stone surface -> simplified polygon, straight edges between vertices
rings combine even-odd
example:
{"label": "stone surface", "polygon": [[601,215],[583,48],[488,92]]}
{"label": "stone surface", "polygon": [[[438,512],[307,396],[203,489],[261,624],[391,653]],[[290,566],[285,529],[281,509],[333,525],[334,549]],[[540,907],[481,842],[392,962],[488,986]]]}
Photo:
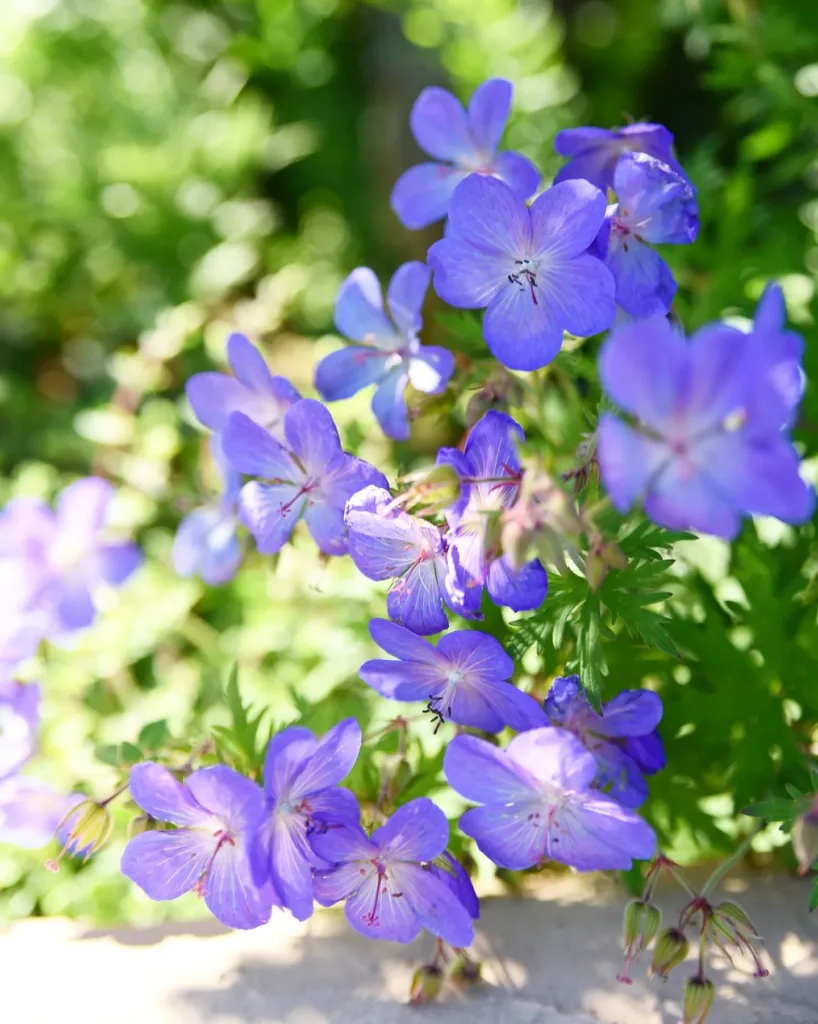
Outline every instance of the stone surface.
{"label": "stone surface", "polygon": [[[621,917],[625,896],[603,882],[567,876],[547,881],[525,899],[491,897],[484,899],[476,951],[485,963],[486,982],[464,994],[448,987],[439,1004],[420,1010],[404,1005],[413,969],[432,953],[434,943],[427,937],[408,947],[366,940],[348,929],[340,912],[321,912],[303,926],[280,914],[267,927],[250,933],[228,932],[214,923],[94,932],[74,922],[53,919],[23,921],[0,936],[0,1015],[11,1024],[322,1024],[542,1024],[675,1024],[681,1017],[682,980],[694,971],[692,962],[677,970],[666,984],[646,981],[644,965],[635,965],[633,986],[619,985]],[[728,879],[726,893],[744,906],[766,938],[771,976],[765,980],[753,980],[749,963],[714,960],[710,974],[718,985],[718,999],[707,1024],[815,1024],[818,1020],[818,913],[811,920],[807,911],[808,883],[787,878]],[[669,919],[684,903],[679,893],[667,893],[659,900]]]}

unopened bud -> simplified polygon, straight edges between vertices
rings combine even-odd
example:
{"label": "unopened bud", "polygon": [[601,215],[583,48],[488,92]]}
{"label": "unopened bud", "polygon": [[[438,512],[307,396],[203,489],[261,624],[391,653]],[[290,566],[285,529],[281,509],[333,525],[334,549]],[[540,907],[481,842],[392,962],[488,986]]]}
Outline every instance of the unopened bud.
{"label": "unopened bud", "polygon": [[406,508],[420,507],[425,514],[440,512],[455,504],[460,495],[461,487],[459,475],[452,465],[444,463],[434,466],[412,478],[412,484],[407,495]]}
{"label": "unopened bud", "polygon": [[453,982],[461,988],[466,988],[479,982],[482,977],[481,963],[471,960],[467,955],[460,955],[454,963],[451,969],[451,978]]}
{"label": "unopened bud", "polygon": [[57,871],[61,860],[66,854],[81,856],[86,860],[105,844],[112,829],[112,822],[110,814],[105,805],[92,800],[86,800],[71,810],[63,819],[57,829],[57,837],[63,840],[63,845],[56,859],[47,861],[46,866],[52,871]]}
{"label": "unopened bud", "polygon": [[818,858],[818,797],[816,797],[812,807],[796,819],[793,827],[792,836],[793,848],[799,863],[798,868],[799,875],[807,873]]}
{"label": "unopened bud", "polygon": [[493,371],[484,384],[471,398],[468,403],[465,414],[466,425],[471,429],[490,409],[506,411],[512,406],[521,405],[524,394],[522,383],[500,366]]}
{"label": "unopened bud", "polygon": [[676,928],[665,928],[660,933],[656,941],[650,974],[658,974],[661,978],[666,979],[674,968],[684,961],[687,956],[689,948],[689,943],[683,932]]}
{"label": "unopened bud", "polygon": [[711,980],[698,977],[691,977],[685,983],[683,1001],[683,1024],[703,1024],[713,1004],[715,996],[715,986]]}
{"label": "unopened bud", "polygon": [[630,985],[629,969],[630,965],[650,944],[659,929],[661,921],[661,913],[658,908],[651,904],[640,900],[632,900],[625,909],[623,934],[625,950],[625,970],[623,974],[618,976],[618,980]]}
{"label": "unopened bud", "polygon": [[755,964],[754,975],[757,979],[769,976],[769,971],[764,965],[761,958],[762,942],[750,918],[740,906],[730,901],[725,901],[713,909],[707,924],[710,936],[730,960],[730,947],[751,957]]}
{"label": "unopened bud", "polygon": [[741,929],[749,931],[754,934],[758,934],[751,920],[744,910],[737,904],[731,901],[723,901],[714,908],[714,916],[725,918]]}
{"label": "unopened bud", "polygon": [[443,981],[443,973],[440,967],[434,964],[426,964],[416,970],[413,976],[410,988],[409,1003],[414,1006],[426,1005],[434,1001],[440,993]]}

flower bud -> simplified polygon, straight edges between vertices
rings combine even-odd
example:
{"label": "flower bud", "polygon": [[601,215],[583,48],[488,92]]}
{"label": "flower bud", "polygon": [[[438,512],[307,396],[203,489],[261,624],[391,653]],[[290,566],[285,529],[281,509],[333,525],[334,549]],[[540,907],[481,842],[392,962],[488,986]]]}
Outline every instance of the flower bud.
{"label": "flower bud", "polygon": [[624,919],[625,971],[623,975],[618,976],[618,980],[629,984],[631,980],[628,973],[631,962],[638,957],[641,952],[648,947],[658,931],[661,921],[661,913],[658,908],[647,902],[639,900],[632,900],[625,909]]}
{"label": "flower bud", "polygon": [[698,977],[690,977],[685,983],[683,999],[683,1024],[703,1024],[713,1004],[715,996],[715,986],[711,980]]}
{"label": "flower bud", "polygon": [[450,976],[453,982],[461,988],[466,988],[478,982],[482,979],[482,973],[481,964],[471,959],[464,954],[457,958],[452,967]]}
{"label": "flower bud", "polygon": [[57,829],[57,837],[63,841],[63,845],[56,859],[47,861],[46,866],[52,871],[59,870],[59,863],[66,854],[82,856],[85,861],[106,843],[112,829],[112,820],[106,805],[92,800],[85,800],[75,807],[64,817]]}
{"label": "flower bud", "polygon": [[654,949],[654,955],[649,974],[658,974],[661,978],[666,979],[674,968],[684,961],[688,953],[689,943],[683,932],[676,928],[669,927],[662,930],[657,939]]}
{"label": "flower bud", "polygon": [[434,964],[426,964],[416,970],[413,976],[410,988],[409,1001],[410,1005],[417,1006],[425,1005],[434,1001],[440,993],[443,981],[443,973],[440,967]]}
{"label": "flower bud", "polygon": [[818,858],[818,797],[816,797],[812,807],[796,819],[793,827],[792,836],[793,849],[799,862],[798,869],[799,874],[806,874]]}
{"label": "flower bud", "polygon": [[748,915],[739,905],[731,901],[723,901],[714,908],[714,916],[726,919],[741,929],[746,930],[754,934],[758,934]]}
{"label": "flower bud", "polygon": [[522,383],[514,377],[503,367],[497,367],[490,375],[483,386],[472,396],[468,403],[465,414],[466,425],[471,429],[489,410],[494,409],[505,412],[511,407],[522,403],[524,392]]}
{"label": "flower bud", "polygon": [[585,576],[591,590],[595,592],[600,588],[610,568],[623,569],[627,567],[627,558],[619,546],[612,542],[600,540],[591,548],[586,558]]}
{"label": "flower bud", "polygon": [[422,515],[443,511],[453,505],[460,496],[461,487],[459,475],[451,464],[441,464],[434,466],[423,472],[417,474],[411,478],[411,486],[407,495],[406,508],[420,507]]}
{"label": "flower bud", "polygon": [[761,978],[768,976],[769,972],[761,960],[762,941],[746,912],[738,905],[730,901],[725,901],[712,910],[707,925],[709,935],[730,960],[730,947],[751,957],[755,964],[754,977]]}

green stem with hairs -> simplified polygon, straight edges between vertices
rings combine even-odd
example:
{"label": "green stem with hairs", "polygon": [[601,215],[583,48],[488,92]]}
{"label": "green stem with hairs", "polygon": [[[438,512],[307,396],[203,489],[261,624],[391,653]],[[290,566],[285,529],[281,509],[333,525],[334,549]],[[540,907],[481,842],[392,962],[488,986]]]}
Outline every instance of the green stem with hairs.
{"label": "green stem with hairs", "polygon": [[728,858],[713,871],[705,883],[700,894],[702,898],[707,898],[730,870],[749,850],[754,839],[769,823],[765,820],[761,820],[736,849],[732,855]]}

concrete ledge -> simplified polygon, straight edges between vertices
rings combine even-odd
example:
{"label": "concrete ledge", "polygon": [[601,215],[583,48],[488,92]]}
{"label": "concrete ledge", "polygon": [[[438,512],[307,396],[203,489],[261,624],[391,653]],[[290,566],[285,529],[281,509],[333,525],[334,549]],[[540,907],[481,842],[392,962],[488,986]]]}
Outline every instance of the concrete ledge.
{"label": "concrete ledge", "polygon": [[[347,927],[340,912],[321,912],[303,926],[279,913],[267,927],[250,933],[228,932],[214,923],[102,932],[60,919],[24,921],[0,935],[1,1019],[9,1024],[415,1024],[420,1020],[434,1024],[675,1024],[681,1017],[682,981],[693,971],[683,964],[666,984],[648,981],[637,964],[632,987],[619,984],[621,915],[625,897],[603,881],[567,876],[544,881],[528,898],[491,897],[484,899],[476,952],[483,959],[486,981],[465,994],[450,988],[435,1006],[415,1010],[405,1004],[414,967],[430,957],[434,943],[428,936],[409,946],[364,940]],[[818,912],[811,918],[807,911],[809,882],[780,878],[728,879],[727,892],[744,906],[766,939],[772,974],[767,980],[753,980],[749,963],[715,960],[711,966],[719,997],[707,1024],[816,1024],[818,1020]],[[669,893],[659,900],[669,919],[683,902],[678,893]]]}

